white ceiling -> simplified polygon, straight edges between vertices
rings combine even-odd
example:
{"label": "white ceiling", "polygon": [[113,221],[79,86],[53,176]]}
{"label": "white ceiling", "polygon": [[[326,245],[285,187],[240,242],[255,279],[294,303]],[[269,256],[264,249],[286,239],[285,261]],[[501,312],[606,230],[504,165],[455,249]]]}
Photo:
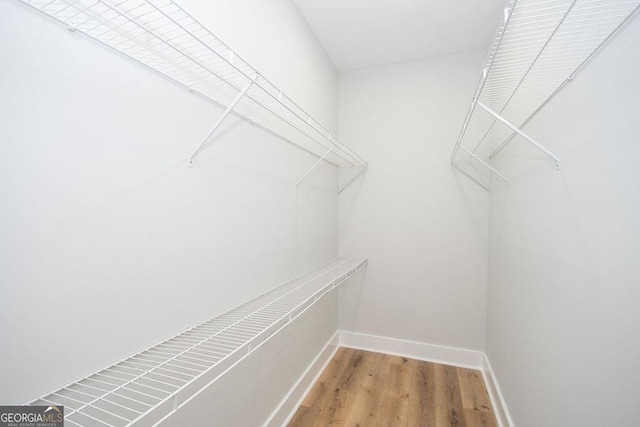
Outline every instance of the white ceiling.
{"label": "white ceiling", "polygon": [[344,71],[452,53],[478,49],[487,50],[504,8],[505,0],[294,0],[339,71]]}

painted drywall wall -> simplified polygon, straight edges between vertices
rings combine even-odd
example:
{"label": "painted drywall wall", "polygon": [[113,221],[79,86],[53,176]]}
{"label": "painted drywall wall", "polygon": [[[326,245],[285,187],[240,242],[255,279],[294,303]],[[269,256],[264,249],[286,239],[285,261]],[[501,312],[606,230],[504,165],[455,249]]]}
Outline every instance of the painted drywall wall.
{"label": "painted drywall wall", "polygon": [[640,170],[636,164],[640,154],[639,134],[640,64],[640,16],[636,16],[601,53],[526,126],[525,131],[561,158],[561,170],[556,173],[554,163],[522,140],[515,140],[494,160],[493,165],[510,178],[512,184],[507,188],[497,183],[491,194],[489,291],[488,302],[488,354],[515,424],[520,427],[555,426],[623,426],[632,424],[640,415],[640,374],[635,367],[640,359],[640,309]]}
{"label": "painted drywall wall", "polygon": [[[296,190],[295,182],[317,159],[237,119],[230,119],[196,160],[196,168],[187,168],[187,158],[220,113],[220,109],[130,61],[12,0],[0,3],[0,85],[0,335],[3,349],[0,355],[0,404],[21,404],[167,338],[284,281],[333,259],[338,254],[337,173],[333,166],[323,166]],[[253,51],[237,50],[250,61],[256,52],[273,51],[274,57],[256,55],[259,70],[292,89],[291,96],[327,120],[334,130],[337,122],[337,73],[291,2],[286,0],[265,2],[216,2],[229,35],[252,34]],[[260,31],[271,27],[279,29],[265,36]],[[324,64],[313,69],[310,63]]]}
{"label": "painted drywall wall", "polygon": [[483,59],[483,52],[457,54],[343,73],[340,78],[340,136],[344,142],[354,147],[369,163],[369,171],[340,195],[340,253],[344,255],[359,254],[370,259],[366,279],[358,296],[351,296],[351,315],[343,316],[342,330],[475,350],[484,350],[486,301],[488,194],[451,167],[449,157],[474,89]]}

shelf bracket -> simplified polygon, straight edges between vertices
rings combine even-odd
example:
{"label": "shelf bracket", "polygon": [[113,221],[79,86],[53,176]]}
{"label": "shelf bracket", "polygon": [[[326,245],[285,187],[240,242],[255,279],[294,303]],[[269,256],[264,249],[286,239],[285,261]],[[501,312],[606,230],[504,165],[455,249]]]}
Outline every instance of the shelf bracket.
{"label": "shelf bracket", "polygon": [[247,84],[241,91],[218,119],[212,128],[205,137],[200,144],[189,158],[189,166],[193,168],[193,160],[195,156],[199,153],[219,127],[226,118],[233,110],[240,101],[257,80],[260,74],[256,74]]}
{"label": "shelf bracket", "polygon": [[326,157],[326,156],[330,154],[335,146],[336,145],[332,145],[326,153],[316,161],[312,167],[300,178],[296,184],[296,188],[300,187],[299,186],[308,175],[316,168],[319,163],[323,161]]}
{"label": "shelf bracket", "polygon": [[506,182],[507,185],[511,184],[510,183],[509,179],[502,174],[486,162],[476,155],[471,151],[462,146],[460,148],[469,155],[482,164],[494,174],[499,177]]}
{"label": "shelf bracket", "polygon": [[338,187],[338,194],[340,194],[352,183],[361,175],[365,173],[367,170],[368,166],[366,163],[365,166],[361,167],[358,168],[358,171],[349,178],[344,185]]}
{"label": "shelf bracket", "polygon": [[487,112],[489,114],[502,123],[535,147],[542,152],[551,158],[556,162],[556,170],[560,170],[560,161],[558,157],[553,153],[542,146],[538,143],[532,138],[517,127],[512,124],[501,116],[486,106],[482,103],[478,101],[477,105]]}

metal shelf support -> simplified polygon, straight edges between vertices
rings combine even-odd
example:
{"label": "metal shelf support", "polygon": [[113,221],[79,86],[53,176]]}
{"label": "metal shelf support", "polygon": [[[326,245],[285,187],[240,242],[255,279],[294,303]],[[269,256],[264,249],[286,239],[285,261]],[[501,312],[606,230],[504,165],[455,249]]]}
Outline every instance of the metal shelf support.
{"label": "metal shelf support", "polygon": [[326,153],[316,161],[308,171],[300,178],[296,184],[296,188],[298,188],[301,183],[303,182],[306,177],[310,175],[313,170],[332,152],[335,146],[332,145]]}
{"label": "metal shelf support", "polygon": [[482,164],[486,167],[494,174],[506,182],[508,186],[510,182],[509,179],[502,174],[479,157],[471,151],[461,146],[460,148],[465,152],[471,157]]}
{"label": "metal shelf support", "polygon": [[193,161],[195,156],[199,153],[223,122],[226,118],[233,110],[240,101],[257,80],[260,74],[256,74],[242,90],[233,101],[226,109],[223,113],[218,119],[212,128],[205,137],[200,144],[189,158],[189,166],[193,167],[194,163]]}
{"label": "metal shelf support", "polygon": [[515,126],[498,114],[480,102],[477,102],[477,105],[496,119],[520,136],[539,150],[551,158],[556,161],[556,170],[559,170],[560,166],[560,161],[558,157],[550,151],[545,148],[538,143],[532,138],[521,130]]}

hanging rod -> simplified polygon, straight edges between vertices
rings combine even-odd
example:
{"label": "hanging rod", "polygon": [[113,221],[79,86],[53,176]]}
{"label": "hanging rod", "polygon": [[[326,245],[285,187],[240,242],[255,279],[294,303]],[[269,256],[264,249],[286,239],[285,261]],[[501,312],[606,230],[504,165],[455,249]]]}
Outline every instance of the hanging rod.
{"label": "hanging rod", "polygon": [[[489,166],[488,161],[499,154],[515,137],[519,136],[556,161],[556,170],[559,165],[558,157],[522,130],[537,113],[579,73],[603,48],[610,39],[636,14],[640,7],[640,0],[578,0],[551,2],[544,0],[508,0],[488,53],[478,84],[451,156],[452,163],[485,188],[490,189],[492,177],[507,181],[505,177]],[[479,114],[477,107],[488,114]],[[496,122],[505,126],[495,126]]]}
{"label": "hanging rod", "polygon": [[[366,169],[367,163],[349,147],[341,142],[335,135],[311,116],[227,45],[218,38],[172,0],[17,0],[65,25],[71,31],[82,34],[110,48],[226,110],[214,125],[212,135],[223,120],[230,115],[238,117],[317,158],[321,158],[326,151],[332,149],[324,161],[335,166]],[[194,158],[206,145],[207,137],[189,158],[192,167]],[[261,76],[244,91],[257,74]]]}

